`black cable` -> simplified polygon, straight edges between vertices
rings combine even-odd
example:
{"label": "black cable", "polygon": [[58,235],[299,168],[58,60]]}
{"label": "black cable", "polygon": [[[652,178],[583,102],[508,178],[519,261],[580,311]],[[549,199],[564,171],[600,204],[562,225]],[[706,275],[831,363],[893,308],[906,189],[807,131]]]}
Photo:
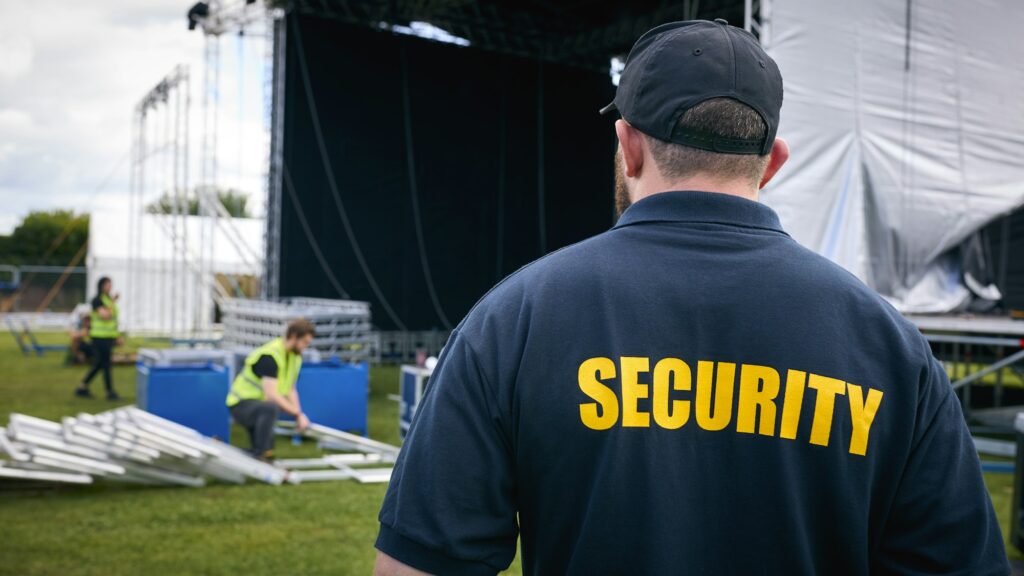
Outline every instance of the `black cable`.
{"label": "black cable", "polygon": [[537,85],[537,152],[538,218],[540,256],[547,254],[546,213],[546,199],[545,152],[544,128],[545,124],[544,109],[545,100],[544,91],[544,61],[538,58]]}
{"label": "black cable", "polygon": [[373,292],[392,321],[400,330],[407,331],[406,326],[394,311],[378,285],[366,261],[353,231],[346,211],[342,202],[334,176],[321,127],[317,108],[306,63],[300,28],[295,22],[293,15],[288,18],[291,24],[296,40],[296,51],[299,68],[303,81],[307,103],[313,122],[313,126],[322,162],[335,205],[355,256]]}
{"label": "black cable", "polygon": [[411,112],[409,93],[408,68],[406,42],[400,39],[401,47],[402,96],[403,100],[405,139],[406,154],[409,177],[409,185],[413,211],[414,221],[420,259],[429,295],[436,313],[446,329],[450,331],[453,327],[444,312],[435,289],[427,257],[419,206],[413,147]]}
{"label": "black cable", "polygon": [[504,268],[503,258],[504,254],[504,209],[505,199],[507,155],[506,151],[507,139],[507,86],[503,76],[500,94],[498,152],[498,189],[496,223],[496,246],[495,269],[495,282],[500,281],[504,276],[503,272]]}
{"label": "black cable", "polygon": [[283,165],[283,173],[285,188],[291,200],[299,220],[301,226],[313,252],[325,274],[337,292],[342,298],[346,299],[350,298],[349,294],[344,290],[330,268],[312,232],[296,193],[292,181],[287,165]]}

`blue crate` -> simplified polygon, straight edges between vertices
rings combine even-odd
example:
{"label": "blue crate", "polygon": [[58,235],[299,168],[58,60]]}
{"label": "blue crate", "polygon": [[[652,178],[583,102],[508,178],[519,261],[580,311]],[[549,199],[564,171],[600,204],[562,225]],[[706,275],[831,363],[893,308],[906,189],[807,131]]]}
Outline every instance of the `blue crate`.
{"label": "blue crate", "polygon": [[[359,433],[365,436],[367,432],[367,418],[369,387],[369,363],[349,364],[335,358],[320,362],[303,362],[297,385],[303,411],[312,422],[340,430]],[[282,419],[291,420],[290,416],[282,414]]]}
{"label": "blue crate", "polygon": [[137,365],[137,406],[153,414],[194,429],[202,434],[228,441],[230,429],[230,415],[225,403],[230,385],[229,374],[225,367],[211,364],[195,365],[154,366],[140,361]]}
{"label": "blue crate", "polygon": [[416,411],[424,393],[432,370],[412,365],[403,365],[401,369],[399,419],[399,434],[402,439],[406,437]]}

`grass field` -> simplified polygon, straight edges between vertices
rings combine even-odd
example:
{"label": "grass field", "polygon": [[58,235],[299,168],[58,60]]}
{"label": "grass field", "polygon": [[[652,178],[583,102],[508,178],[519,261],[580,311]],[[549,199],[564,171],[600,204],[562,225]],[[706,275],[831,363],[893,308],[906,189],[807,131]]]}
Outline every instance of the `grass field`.
{"label": "grass field", "polygon": [[[137,487],[107,484],[29,492],[0,492],[0,574],[108,575],[217,574],[369,574],[372,570],[378,511],[387,485],[363,485],[353,482],[327,482],[277,487],[253,483],[240,486],[213,484],[202,489]],[[133,366],[115,367],[114,383],[123,400],[113,404],[103,399],[101,377],[97,377],[91,386],[98,399],[75,399],[70,392],[86,371],[84,367],[65,367],[62,355],[52,353],[41,358],[21,356],[9,334],[0,335],[0,424],[5,423],[8,412],[20,412],[54,420],[83,411],[92,413],[134,402],[135,375]],[[369,433],[377,439],[398,445],[397,403],[386,397],[398,391],[398,367],[376,367],[371,372],[371,393],[369,401]],[[319,454],[312,442],[295,447],[287,438],[279,438],[276,449],[278,457],[305,457]],[[248,443],[244,431],[235,427],[231,439],[240,446]],[[60,342],[61,335],[43,335],[44,341]],[[518,561],[508,573],[519,574]],[[128,346],[145,345],[136,341]]]}
{"label": "grass field", "polygon": [[[259,575],[264,574],[367,574],[371,571],[377,525],[376,517],[386,485],[360,485],[350,481],[276,487],[259,484],[209,486],[201,489],[136,487],[104,484],[29,492],[0,492],[0,574],[108,575],[217,574]],[[65,367],[61,355],[50,354],[42,358],[24,358],[8,335],[0,335],[0,423],[6,423],[6,413],[21,412],[53,420],[80,412],[97,412],[134,401],[134,366],[116,367],[115,385],[124,398],[116,404],[101,399],[85,400],[71,397],[71,390],[85,372],[83,367]],[[397,392],[399,372],[395,367],[372,368],[368,426],[372,437],[398,445],[397,404],[386,397]],[[986,480],[1005,535],[1008,531],[1012,478],[1009,474],[987,474]],[[276,448],[279,458],[316,455],[316,448],[310,444],[295,446],[281,437]],[[244,445],[244,433],[236,428],[232,439]],[[102,398],[102,381],[93,382],[93,390]],[[520,574],[518,558],[507,574]],[[1008,546],[1012,557],[1021,556]],[[47,337],[59,342],[60,334]]]}

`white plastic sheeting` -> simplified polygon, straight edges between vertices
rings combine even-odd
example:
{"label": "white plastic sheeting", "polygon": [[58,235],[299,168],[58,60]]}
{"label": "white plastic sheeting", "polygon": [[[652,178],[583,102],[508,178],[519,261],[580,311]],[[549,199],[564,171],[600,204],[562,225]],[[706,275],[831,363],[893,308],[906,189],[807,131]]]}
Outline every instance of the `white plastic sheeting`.
{"label": "white plastic sheeting", "polygon": [[1024,44],[1020,39],[1024,23],[1024,2],[1013,0],[944,0],[929,2],[907,0],[771,0],[771,37],[766,47],[782,70],[785,88],[779,135],[789,142],[793,156],[761,198],[778,212],[785,227],[798,241],[842,265],[905,311],[944,312],[960,307],[970,298],[960,279],[959,262],[943,254],[990,221],[1024,203]]}
{"label": "white plastic sheeting", "polygon": [[[204,280],[198,260],[204,217],[187,216],[178,243],[172,242],[172,216],[146,214],[141,217],[137,243],[133,247],[129,241],[130,233],[123,213],[93,213],[91,217],[87,260],[89,298],[94,295],[97,280],[103,276],[110,276],[114,285],[113,291],[119,294],[121,330],[171,335],[205,334],[212,328],[214,296],[211,278]],[[230,239],[221,227],[216,227],[212,240],[212,255],[207,275],[259,276],[263,262],[253,262],[251,254],[262,254],[263,220],[234,218],[230,223],[237,233]],[[234,245],[240,241],[245,244],[241,250]],[[183,262],[177,253],[183,253],[187,262]]]}

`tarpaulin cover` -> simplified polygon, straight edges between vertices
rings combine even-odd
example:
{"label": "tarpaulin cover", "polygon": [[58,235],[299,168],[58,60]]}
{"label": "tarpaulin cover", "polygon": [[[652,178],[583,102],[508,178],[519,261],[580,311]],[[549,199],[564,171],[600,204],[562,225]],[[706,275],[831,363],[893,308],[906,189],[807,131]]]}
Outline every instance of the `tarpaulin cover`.
{"label": "tarpaulin cover", "polygon": [[988,222],[1024,204],[1024,42],[1019,41],[1024,24],[1024,3],[1008,0],[918,2],[887,0],[830,1],[812,0],[773,0],[768,20],[770,33],[763,41],[784,75],[785,95],[779,136],[789,141],[793,156],[761,198],[778,212],[787,230],[798,240],[853,272],[903,310],[941,312],[958,308],[969,296],[960,276],[960,263],[948,252]]}

